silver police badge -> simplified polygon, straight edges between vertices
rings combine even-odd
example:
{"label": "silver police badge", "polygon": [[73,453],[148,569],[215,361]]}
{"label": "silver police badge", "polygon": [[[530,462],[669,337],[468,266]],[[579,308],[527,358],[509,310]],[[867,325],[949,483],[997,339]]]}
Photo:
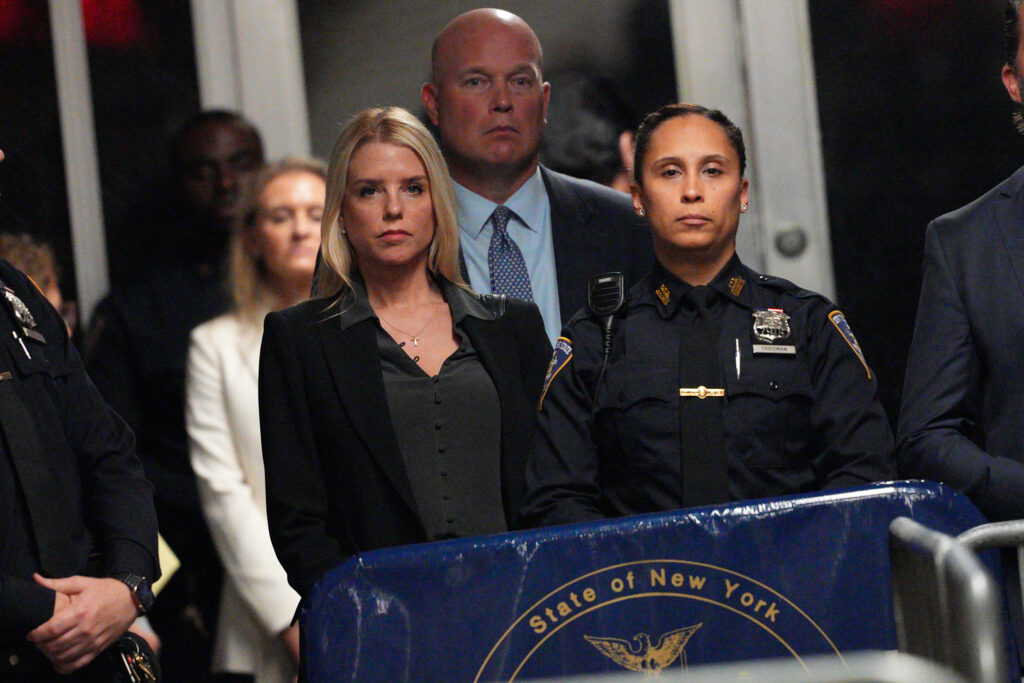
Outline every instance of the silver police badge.
{"label": "silver police badge", "polygon": [[28,307],[8,288],[4,288],[4,294],[11,306],[18,322],[23,328],[36,329],[36,323]]}
{"label": "silver police badge", "polygon": [[791,332],[789,324],[790,316],[786,315],[782,309],[763,309],[753,311],[753,333],[758,340],[767,344],[772,344],[779,340],[790,338]]}

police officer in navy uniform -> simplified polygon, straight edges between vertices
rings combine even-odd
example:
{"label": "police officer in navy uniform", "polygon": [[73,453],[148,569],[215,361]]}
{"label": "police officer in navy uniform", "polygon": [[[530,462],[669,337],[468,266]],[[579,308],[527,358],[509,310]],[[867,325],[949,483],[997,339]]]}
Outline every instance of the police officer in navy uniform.
{"label": "police officer in navy uniform", "polygon": [[158,577],[157,528],[152,489],[134,452],[134,438],[125,423],[107,407],[86,374],[61,317],[32,283],[5,261],[0,261],[0,428],[0,636],[0,681],[109,680],[108,662],[95,659],[153,604],[150,582]]}
{"label": "police officer in navy uniform", "polygon": [[736,229],[748,202],[743,135],[724,114],[692,104],[668,105],[646,117],[637,134],[633,198],[635,210],[650,221],[657,259],[652,274],[628,291],[628,300],[615,315],[601,315],[602,304],[580,312],[567,325],[557,343],[540,405],[539,431],[528,469],[522,522],[533,527],[862,484],[894,478],[893,437],[877,396],[877,383],[843,314],[825,298],[781,279],[758,274],[743,265],[735,252]]}

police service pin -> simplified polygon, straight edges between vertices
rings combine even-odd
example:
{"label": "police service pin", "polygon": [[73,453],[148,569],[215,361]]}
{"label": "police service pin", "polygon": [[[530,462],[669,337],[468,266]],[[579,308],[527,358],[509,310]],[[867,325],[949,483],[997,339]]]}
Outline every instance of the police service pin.
{"label": "police service pin", "polygon": [[789,323],[790,317],[784,313],[782,309],[759,309],[752,312],[753,322],[753,333],[756,340],[763,343],[753,345],[752,349],[754,353],[764,353],[794,355],[796,346],[776,343],[780,341],[787,339],[792,335]]}

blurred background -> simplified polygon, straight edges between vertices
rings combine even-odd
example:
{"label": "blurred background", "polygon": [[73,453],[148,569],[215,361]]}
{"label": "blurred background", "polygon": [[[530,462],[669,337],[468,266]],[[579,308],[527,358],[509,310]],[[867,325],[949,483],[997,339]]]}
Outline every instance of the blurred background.
{"label": "blurred background", "polygon": [[[511,0],[495,4],[522,16],[539,35],[552,91],[548,133],[563,141],[581,102],[614,102],[616,117],[633,127],[642,114],[670,101],[685,100],[721,108],[743,128],[747,139],[753,209],[741,222],[740,255],[750,265],[830,295],[841,305],[882,385],[884,405],[894,419],[918,295],[924,230],[928,221],[979,196],[1022,164],[1021,139],[1012,129],[1010,103],[1001,83],[1001,0]],[[168,136],[202,106],[240,109],[264,134],[269,158],[308,153],[326,158],[342,121],[366,106],[395,104],[420,112],[419,88],[428,75],[433,36],[456,14],[484,3],[422,0],[0,0],[0,146],[8,156],[0,168],[0,231],[29,233],[55,247],[65,299],[78,300],[83,321],[110,286],[145,276],[148,267],[162,258],[178,204],[168,189]],[[574,88],[581,76],[601,83],[597,91]]]}

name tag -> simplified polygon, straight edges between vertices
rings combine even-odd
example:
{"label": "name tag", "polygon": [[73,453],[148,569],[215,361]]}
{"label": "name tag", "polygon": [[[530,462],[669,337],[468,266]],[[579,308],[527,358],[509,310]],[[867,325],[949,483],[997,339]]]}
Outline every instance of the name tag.
{"label": "name tag", "polygon": [[752,353],[757,354],[796,355],[796,347],[792,345],[764,344],[752,344]]}

